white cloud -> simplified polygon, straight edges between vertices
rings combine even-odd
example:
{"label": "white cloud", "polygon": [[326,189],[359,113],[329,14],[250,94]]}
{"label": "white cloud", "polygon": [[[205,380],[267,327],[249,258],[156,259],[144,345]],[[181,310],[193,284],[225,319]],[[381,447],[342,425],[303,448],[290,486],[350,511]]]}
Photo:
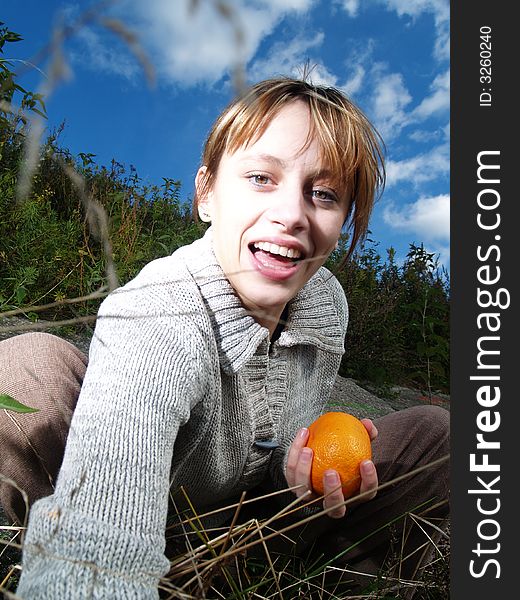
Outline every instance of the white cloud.
{"label": "white cloud", "polygon": [[79,66],[107,74],[116,74],[128,80],[134,80],[143,74],[141,68],[135,57],[129,50],[124,41],[117,45],[117,34],[107,28],[93,28],[84,23],[81,27],[77,27],[77,22],[81,20],[82,15],[81,6],[76,3],[69,3],[58,11],[57,28],[76,23],[72,44],[68,47],[66,56],[75,68]]}
{"label": "white cloud", "polygon": [[[400,136],[405,128],[422,123],[431,118],[444,117],[449,112],[450,104],[450,70],[441,73],[436,76],[430,86],[430,93],[421,100],[414,106],[416,102],[407,86],[402,73],[388,71],[388,65],[381,62],[371,63],[372,57],[368,54],[360,59],[355,65],[349,64],[349,71],[350,79],[340,87],[350,96],[358,95],[357,101],[364,106],[367,113],[388,145]],[[426,139],[426,132],[409,131],[408,136],[412,139]],[[431,133],[427,135],[432,139],[438,138],[442,132]]]}
{"label": "white cloud", "polygon": [[408,15],[413,17],[417,17],[426,12],[430,12],[435,16],[436,20],[443,21],[449,19],[449,0],[377,0],[380,4],[384,4],[388,10],[395,10],[399,16]]}
{"label": "white cloud", "polygon": [[[255,3],[250,0],[236,0],[226,3],[207,0],[199,0],[198,4],[190,0],[122,0],[112,8],[111,14],[122,21],[128,29],[137,34],[139,41],[155,68],[161,80],[187,86],[199,84],[213,85],[237,66],[247,64],[255,55],[263,39],[269,35],[283,18],[290,15],[305,14],[317,0],[263,0]],[[141,69],[134,56],[122,46],[120,51],[114,51],[114,45],[90,26],[83,26],[77,38],[83,49],[74,55],[75,61],[105,72],[111,72],[132,80]],[[322,65],[318,65],[320,76],[328,80],[333,76]],[[232,9],[228,13],[218,8],[227,4]]]}
{"label": "white cloud", "polygon": [[406,182],[411,183],[415,188],[425,183],[442,177],[446,177],[449,173],[450,165],[449,144],[445,143],[434,147],[428,152],[414,156],[414,157],[398,161],[388,160],[386,167],[387,178],[386,187],[389,188],[399,183]]}
{"label": "white cloud", "polygon": [[449,70],[438,75],[431,84],[431,94],[422,100],[422,101],[412,112],[410,116],[412,121],[422,121],[434,114],[449,110],[450,104],[450,71]]}
{"label": "white cloud", "polygon": [[[367,0],[360,6],[365,6],[371,3],[382,4],[389,11],[395,11],[399,17],[408,16],[415,19],[425,13],[432,14],[434,21],[436,34],[433,51],[434,57],[440,61],[449,59],[450,45],[450,36],[449,32],[450,22],[450,5],[449,0]],[[359,12],[360,4],[359,0],[338,0],[338,3],[342,6],[349,16],[353,18],[357,16]]]}
{"label": "white cloud", "polygon": [[296,76],[301,76],[306,62],[312,70],[309,77],[316,85],[337,85],[337,77],[328,70],[321,61],[314,61],[310,55],[313,49],[320,48],[325,38],[323,32],[318,32],[311,38],[304,36],[298,37],[288,42],[277,42],[271,46],[265,58],[260,58],[254,61],[248,69],[248,76],[253,82],[277,75]]}
{"label": "white cloud", "polygon": [[353,18],[357,16],[359,8],[359,0],[342,0],[340,3],[348,14],[349,16]]}
{"label": "white cloud", "polygon": [[289,11],[293,10],[296,11],[305,11],[309,9],[312,4],[314,0],[264,0],[265,3],[274,10]]}
{"label": "white cloud", "polygon": [[450,200],[449,195],[443,194],[438,196],[428,197],[421,197],[414,203],[398,207],[392,203],[383,210],[383,218],[385,223],[394,229],[416,235],[418,239],[429,241],[441,241],[449,239],[450,231]]}
{"label": "white cloud", "polygon": [[373,55],[375,47],[375,43],[373,38],[368,37],[359,42],[353,44],[349,49],[348,56],[343,62],[344,75],[345,79],[344,83],[339,86],[348,96],[353,97],[361,92],[364,92],[365,88],[370,82],[367,83],[367,75],[373,67],[374,60]]}
{"label": "white cloud", "polygon": [[83,47],[82,53],[71,51],[69,57],[74,64],[85,64],[85,57],[88,57],[88,67],[94,70],[105,73],[115,73],[129,80],[133,80],[141,75],[141,69],[135,57],[125,50],[121,44],[120,51],[116,52],[113,45],[107,45],[104,37],[97,31],[91,28],[84,26],[76,34],[78,40]]}
{"label": "white cloud", "polygon": [[[356,71],[349,81],[341,88],[349,95],[359,95],[358,101],[365,107],[367,113],[387,143],[392,143],[408,126],[421,123],[432,117],[439,117],[450,109],[450,73],[449,69],[437,74],[431,83],[429,93],[423,98],[413,98],[403,74],[399,72],[391,72],[385,62],[373,62],[373,40],[368,39],[365,52],[354,61]],[[368,0],[364,3],[336,0],[352,17],[369,4],[383,6],[389,11],[395,11],[399,17],[408,17],[413,20],[425,14],[432,14],[434,21],[437,47],[442,39],[449,44],[449,2],[445,0]],[[435,51],[438,58],[448,58],[448,55],[442,57]],[[353,65],[347,65],[351,72]]]}
{"label": "white cloud", "polygon": [[346,82],[346,83],[341,86],[343,91],[349,96],[353,96],[359,92],[362,88],[366,73],[365,68],[361,64],[357,64],[352,70],[352,74]]}
{"label": "white cloud", "polygon": [[438,142],[444,135],[443,130],[435,129],[437,130],[432,130],[416,129],[407,136],[409,139],[419,143],[427,143]]}
{"label": "white cloud", "polygon": [[384,138],[389,138],[394,136],[399,133],[408,120],[406,114],[405,109],[412,99],[404,83],[402,75],[398,73],[382,74],[378,73],[379,69],[376,69],[374,88],[372,93],[371,110],[376,127]]}
{"label": "white cloud", "polygon": [[188,85],[203,83],[213,84],[238,63],[247,64],[255,54],[262,40],[272,32],[281,19],[291,13],[303,13],[309,10],[315,0],[265,0],[253,3],[243,0],[236,0],[231,4],[232,10],[229,18],[225,17],[215,8],[216,2],[199,2],[195,10],[190,10],[191,0],[149,0],[144,3],[137,0],[127,0],[126,5],[140,23],[139,27],[142,33],[142,39],[151,50],[159,72],[169,80]]}
{"label": "white cloud", "polygon": [[406,15],[415,18],[425,13],[429,13],[433,15],[436,31],[436,36],[433,55],[439,60],[447,60],[449,57],[450,44],[449,43],[450,5],[449,0],[376,0],[384,4],[388,10],[395,10],[400,17]]}

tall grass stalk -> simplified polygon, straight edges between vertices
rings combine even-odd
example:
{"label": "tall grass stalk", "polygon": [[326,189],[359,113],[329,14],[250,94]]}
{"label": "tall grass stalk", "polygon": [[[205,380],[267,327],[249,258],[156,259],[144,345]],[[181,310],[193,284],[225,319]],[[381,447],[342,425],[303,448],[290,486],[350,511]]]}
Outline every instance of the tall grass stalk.
{"label": "tall grass stalk", "polygon": [[[444,579],[448,570],[447,536],[443,529],[420,513],[421,506],[386,524],[336,555],[333,559],[325,561],[315,556],[295,556],[290,552],[273,554],[269,541],[282,535],[287,541],[287,547],[291,547],[290,532],[313,520],[321,517],[326,511],[320,510],[304,518],[294,518],[294,522],[277,528],[275,523],[290,514],[297,515],[297,511],[314,504],[298,498],[272,516],[261,520],[249,518],[240,523],[240,514],[245,505],[256,503],[260,507],[278,493],[273,493],[247,500],[244,493],[238,502],[207,513],[198,513],[188,499],[190,514],[179,514],[179,522],[184,531],[180,534],[188,550],[178,555],[170,556],[171,566],[169,573],[160,583],[161,597],[167,598],[243,600],[247,599],[340,598],[401,598],[402,589],[415,590],[419,598],[440,600],[442,596],[434,594],[438,588],[446,589],[445,580],[431,582],[419,573],[416,579],[404,580],[400,577],[399,564],[410,557],[402,555],[405,537],[401,538],[401,549],[394,564],[378,574],[364,574],[348,568],[335,566],[334,562],[382,528],[391,528],[398,519],[408,519],[423,530],[426,544],[417,551],[434,548],[436,557],[430,566],[434,568],[440,564],[444,566]],[[0,550],[0,562],[4,567],[4,575],[0,591],[10,591],[14,574],[19,573],[19,563],[5,564],[4,558],[7,548],[18,553],[23,546],[19,543],[25,528],[4,526],[1,530],[4,550]],[[373,581],[360,597],[335,592],[335,584],[328,581],[331,574],[337,579],[339,574],[347,578],[362,576]],[[217,530],[205,529],[204,522],[207,516],[233,513],[229,526]],[[447,459],[445,457],[379,486],[378,491],[434,466]],[[444,540],[444,549],[439,548],[430,530],[436,531]],[[358,502],[363,494],[346,500],[342,504],[351,506]],[[200,544],[193,546],[193,534]]]}

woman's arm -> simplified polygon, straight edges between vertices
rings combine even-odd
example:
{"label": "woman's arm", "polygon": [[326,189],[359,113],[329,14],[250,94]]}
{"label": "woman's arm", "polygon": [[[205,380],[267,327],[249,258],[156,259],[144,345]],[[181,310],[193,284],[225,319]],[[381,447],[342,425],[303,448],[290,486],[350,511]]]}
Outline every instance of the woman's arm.
{"label": "woman's arm", "polygon": [[197,402],[199,385],[194,369],[195,357],[201,346],[188,319],[181,314],[165,315],[160,305],[156,310],[143,304],[139,293],[127,293],[123,290],[105,301],[100,311],[90,354],[89,364],[76,410],[72,421],[64,459],[54,495],[37,502],[31,512],[24,548],[23,571],[17,593],[24,598],[158,598],[157,584],[170,566],[163,553],[170,470],[174,442],[179,428],[189,417],[191,407]]}

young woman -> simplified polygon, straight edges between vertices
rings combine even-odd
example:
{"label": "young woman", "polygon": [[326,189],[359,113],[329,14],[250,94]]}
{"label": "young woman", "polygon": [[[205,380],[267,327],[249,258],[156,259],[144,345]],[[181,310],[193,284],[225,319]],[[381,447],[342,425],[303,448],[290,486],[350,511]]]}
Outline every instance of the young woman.
{"label": "young woman", "polygon": [[[203,238],[147,265],[136,278],[114,292],[101,304],[85,373],[86,358],[64,341],[46,334],[21,335],[0,344],[0,358],[8,364],[0,379],[0,389],[42,410],[26,417],[16,431],[3,418],[0,431],[13,447],[1,458],[0,471],[28,493],[31,509],[24,546],[23,572],[17,593],[23,598],[157,598],[159,580],[169,570],[164,551],[169,499],[182,486],[199,513],[232,503],[244,490],[296,488],[297,496],[309,489],[312,452],[305,448],[308,425],[325,410],[343,355],[348,316],[346,298],[337,280],[322,265],[335,247],[343,227],[351,227],[351,250],[366,231],[374,197],[384,178],[378,135],[360,111],[338,90],[282,78],[260,82],[226,108],[209,134],[196,180],[195,206],[201,218],[212,223]],[[332,553],[361,539],[409,509],[434,498],[437,517],[446,515],[447,463],[424,471],[376,494],[377,485],[447,454],[448,425],[447,412],[427,406],[364,422],[373,440],[374,461],[365,461],[360,468],[365,501],[345,514],[338,474],[331,470],[323,478],[327,494],[321,505],[330,512],[300,534],[298,546],[313,540]],[[377,532],[356,548],[348,559],[376,573],[388,548],[388,533]],[[3,483],[1,499],[9,515],[24,521],[24,503],[15,486]],[[409,537],[415,550],[424,541]]]}

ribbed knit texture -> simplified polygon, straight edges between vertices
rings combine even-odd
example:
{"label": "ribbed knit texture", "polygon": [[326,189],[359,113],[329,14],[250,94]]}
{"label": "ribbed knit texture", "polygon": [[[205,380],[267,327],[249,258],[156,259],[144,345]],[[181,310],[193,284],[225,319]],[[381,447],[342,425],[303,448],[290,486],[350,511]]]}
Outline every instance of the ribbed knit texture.
{"label": "ribbed knit texture", "polygon": [[[212,249],[211,227],[203,238],[167,257],[150,262],[133,281],[112,293],[101,305],[89,357],[89,364],[71,426],[63,463],[54,495],[37,502],[31,511],[25,544],[23,572],[17,593],[23,598],[158,598],[157,583],[169,568],[164,553],[169,492],[184,486],[192,503],[201,511],[224,503],[269,477],[279,490],[286,486],[284,471],[287,450],[298,428],[308,424],[324,411],[343,355],[348,310],[342,288],[328,270],[321,268],[289,305],[287,324],[277,341],[270,343],[268,330],[260,326],[244,309],[217,262]],[[255,442],[275,439],[281,444],[275,451],[254,446]]]}

